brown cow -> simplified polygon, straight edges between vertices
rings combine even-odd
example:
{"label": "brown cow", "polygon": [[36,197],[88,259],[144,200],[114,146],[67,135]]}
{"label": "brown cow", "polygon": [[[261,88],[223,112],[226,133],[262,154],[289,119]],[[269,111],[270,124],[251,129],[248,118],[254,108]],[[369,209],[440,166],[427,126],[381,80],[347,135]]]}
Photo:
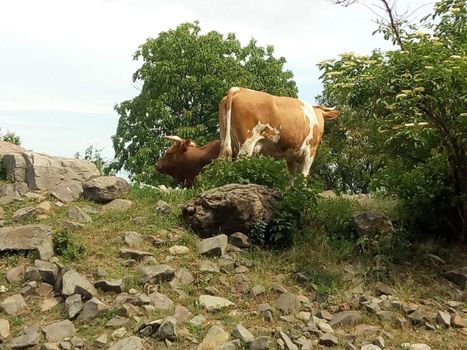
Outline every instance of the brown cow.
{"label": "brown cow", "polygon": [[233,87],[221,101],[219,108],[219,121],[221,137],[221,157],[229,159],[238,155],[266,154],[277,158],[286,160],[290,174],[294,176],[297,168],[304,176],[308,175],[324,130],[324,121],[338,118],[339,112],[334,109],[321,106],[313,106],[297,98],[274,96],[266,93],[238,87]]}
{"label": "brown cow", "polygon": [[170,175],[184,186],[189,187],[193,185],[195,178],[206,165],[219,156],[220,148],[220,141],[218,140],[213,141],[204,146],[199,148],[190,140],[184,140],[177,136],[166,136],[164,137],[175,142],[167,151],[163,157],[157,162],[155,167],[158,172]]}

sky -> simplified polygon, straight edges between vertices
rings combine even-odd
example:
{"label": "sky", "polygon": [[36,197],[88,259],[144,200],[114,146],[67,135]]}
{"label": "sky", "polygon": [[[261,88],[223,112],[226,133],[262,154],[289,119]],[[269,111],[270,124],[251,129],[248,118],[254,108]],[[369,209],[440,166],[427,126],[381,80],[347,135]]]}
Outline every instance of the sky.
{"label": "sky", "polygon": [[[375,48],[390,49],[390,45],[379,36],[371,36],[376,27],[375,16],[366,6],[356,5],[345,8],[326,0],[134,0],[0,0],[0,132],[13,131],[21,138],[23,147],[34,151],[58,156],[73,157],[76,152],[82,153],[90,145],[102,150],[102,155],[109,160],[114,156],[111,137],[116,131],[118,116],[114,110],[114,105],[139,94],[138,86],[132,82],[132,75],[142,62],[133,61],[133,54],[149,37],[157,37],[160,32],[176,28],[180,23],[199,20],[203,33],[214,30],[224,34],[233,32],[244,45],[253,37],[259,46],[274,45],[275,57],[284,56],[287,60],[286,68],[292,71],[299,90],[299,97],[312,103],[321,90],[317,65],[323,59],[336,58],[339,53],[350,52],[365,54]],[[419,17],[432,9],[434,1],[424,0],[397,0],[398,12],[412,11],[422,6],[416,13]]]}

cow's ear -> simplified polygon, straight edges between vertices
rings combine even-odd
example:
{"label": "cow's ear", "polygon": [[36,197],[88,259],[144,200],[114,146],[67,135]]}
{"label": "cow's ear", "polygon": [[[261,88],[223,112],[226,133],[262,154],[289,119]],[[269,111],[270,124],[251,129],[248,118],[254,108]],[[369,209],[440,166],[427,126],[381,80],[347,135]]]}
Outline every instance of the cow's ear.
{"label": "cow's ear", "polygon": [[191,143],[191,140],[187,139],[188,140],[183,140],[180,146],[180,150],[183,152],[185,152],[187,150]]}

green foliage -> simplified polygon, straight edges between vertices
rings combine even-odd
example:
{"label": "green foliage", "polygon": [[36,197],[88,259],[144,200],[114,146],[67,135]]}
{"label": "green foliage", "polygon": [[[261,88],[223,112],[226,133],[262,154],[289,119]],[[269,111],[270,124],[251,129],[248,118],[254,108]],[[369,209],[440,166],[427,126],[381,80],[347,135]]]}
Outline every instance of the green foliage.
{"label": "green foliage", "polygon": [[336,198],[334,199],[323,199],[318,202],[316,209],[313,213],[313,220],[316,226],[318,223],[327,234],[336,239],[353,239],[355,236],[355,227],[353,221],[353,216],[356,211],[355,205],[349,200],[341,198]]}
{"label": "green foliage", "polygon": [[123,168],[131,172],[135,180],[149,183],[154,181],[156,177],[153,166],[162,155],[168,143],[161,138],[165,135],[177,135],[183,138],[189,138],[202,145],[218,137],[218,108],[220,100],[232,86],[241,86],[287,96],[296,96],[297,88],[291,72],[284,69],[285,57],[275,58],[273,46],[260,47],[253,38],[246,46],[242,46],[233,33],[224,36],[214,30],[202,35],[198,22],[181,24],[176,28],[160,33],[158,37],[149,39],[135,52],[134,59],[142,61],[142,65],[133,75],[134,82],[141,85],[141,93],[134,98],[117,104],[115,108],[120,117],[116,134],[112,137],[117,160],[115,164],[116,169]]}
{"label": "green foliage", "polygon": [[12,143],[16,145],[21,145],[21,141],[20,137],[15,134],[14,132],[8,131],[6,133],[2,135],[0,132],[0,140]]}
{"label": "green foliage", "polygon": [[84,243],[81,241],[70,232],[66,230],[57,232],[53,234],[53,245],[55,254],[61,256],[66,259],[70,261],[77,261],[83,258],[85,251]]}
{"label": "green foliage", "polygon": [[[364,180],[359,187],[363,192],[370,188],[401,195],[409,202],[414,191],[407,190],[408,182],[421,188],[428,182],[437,188],[424,188],[422,193],[417,193],[417,202],[433,207],[437,200],[444,200],[435,215],[441,224],[450,228],[450,233],[462,238],[467,232],[467,211],[465,206],[467,189],[467,63],[467,8],[465,0],[443,0],[436,4],[434,14],[423,19],[420,25],[408,25],[406,30],[399,28],[396,39],[395,32],[383,26],[379,30],[388,38],[399,44],[400,48],[385,52],[375,50],[368,56],[349,53],[341,54],[339,60],[328,60],[320,63],[324,88],[322,100],[338,105],[342,113],[336,131],[343,142],[337,144],[339,148],[327,159],[335,161],[335,168],[344,170],[350,158],[355,166],[345,170],[349,178]],[[429,32],[421,32],[418,28],[428,28]],[[411,203],[407,208],[416,208]],[[436,168],[434,175],[429,172]]]}
{"label": "green foliage", "polygon": [[95,164],[100,174],[108,176],[111,175],[115,175],[116,171],[112,168],[112,163],[108,161],[103,158],[101,153],[103,149],[97,149],[95,146],[91,145],[85,149],[83,157],[79,151],[75,153],[74,157],[80,159],[88,160]]}
{"label": "green foliage", "polygon": [[284,189],[290,181],[289,175],[284,161],[276,160],[268,156],[261,155],[253,157],[240,157],[233,161],[222,159],[217,159],[207,166],[198,177],[195,185],[197,189],[205,190],[231,183],[247,184],[252,183],[266,186],[280,191]]}

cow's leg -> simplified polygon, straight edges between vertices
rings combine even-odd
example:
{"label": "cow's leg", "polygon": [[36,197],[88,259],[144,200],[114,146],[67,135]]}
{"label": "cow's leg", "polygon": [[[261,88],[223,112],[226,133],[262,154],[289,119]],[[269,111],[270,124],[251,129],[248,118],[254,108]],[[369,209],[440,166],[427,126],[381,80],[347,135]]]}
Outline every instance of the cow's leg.
{"label": "cow's leg", "polygon": [[300,164],[300,170],[302,174],[306,177],[309,175],[310,169],[313,162],[314,161],[317,148],[317,146],[315,147],[311,147],[310,151],[306,153],[302,160]]}
{"label": "cow's leg", "polygon": [[287,165],[289,173],[290,174],[292,178],[294,178],[296,174],[296,163],[294,159],[290,160],[287,160]]}

